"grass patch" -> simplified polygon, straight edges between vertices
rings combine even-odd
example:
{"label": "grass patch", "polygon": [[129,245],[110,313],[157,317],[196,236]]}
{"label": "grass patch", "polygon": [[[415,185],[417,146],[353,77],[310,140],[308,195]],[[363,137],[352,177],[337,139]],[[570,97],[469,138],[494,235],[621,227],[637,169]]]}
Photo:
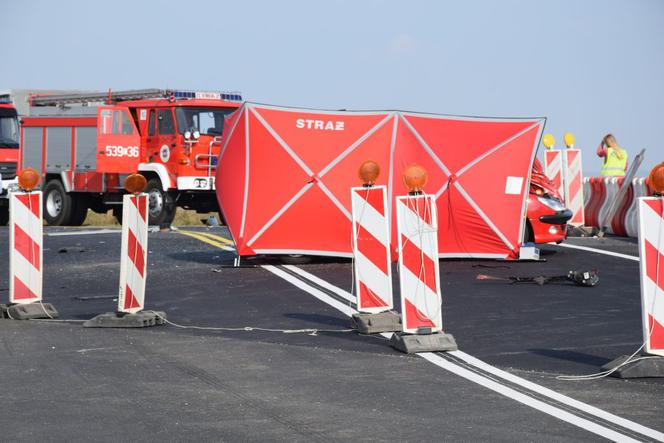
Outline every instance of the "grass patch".
{"label": "grass patch", "polygon": [[[219,216],[217,212],[205,213],[197,213],[192,210],[185,210],[181,208],[177,208],[175,218],[173,222],[173,226],[202,226],[203,224],[200,220],[205,220],[209,215],[215,215],[219,221]],[[98,214],[88,209],[88,214],[82,226],[120,226],[110,210],[103,214]]]}

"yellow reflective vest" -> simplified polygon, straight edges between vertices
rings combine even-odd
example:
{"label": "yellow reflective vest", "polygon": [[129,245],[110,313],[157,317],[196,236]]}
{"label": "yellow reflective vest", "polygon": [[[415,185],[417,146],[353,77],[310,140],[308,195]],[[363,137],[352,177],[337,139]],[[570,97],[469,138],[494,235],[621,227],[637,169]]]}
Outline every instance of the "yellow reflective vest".
{"label": "yellow reflective vest", "polygon": [[618,148],[623,158],[619,158],[617,154],[617,150],[608,146],[606,159],[601,170],[601,175],[606,176],[625,176],[625,168],[628,159],[628,155],[626,151],[622,148]]}

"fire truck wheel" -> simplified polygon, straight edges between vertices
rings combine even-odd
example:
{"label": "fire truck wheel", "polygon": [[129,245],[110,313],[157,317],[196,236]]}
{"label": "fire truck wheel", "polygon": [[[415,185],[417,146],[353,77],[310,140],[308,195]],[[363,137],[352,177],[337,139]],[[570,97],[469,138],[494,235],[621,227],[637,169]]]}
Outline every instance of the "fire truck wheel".
{"label": "fire truck wheel", "polygon": [[43,191],[44,207],[44,218],[49,225],[58,226],[67,225],[71,218],[73,207],[73,202],[71,196],[66,192],[62,183],[58,180],[50,180],[45,186]]}
{"label": "fire truck wheel", "polygon": [[122,205],[114,205],[112,212],[113,215],[119,224],[122,225],[122,216],[123,210]]}
{"label": "fire truck wheel", "polygon": [[8,207],[0,207],[0,226],[4,226],[8,224],[9,218],[9,212]]}
{"label": "fire truck wheel", "polygon": [[176,208],[174,199],[170,193],[163,191],[161,183],[158,178],[151,178],[147,184],[146,191],[149,197],[149,225],[156,225],[160,226],[166,224],[170,225],[175,217]]}

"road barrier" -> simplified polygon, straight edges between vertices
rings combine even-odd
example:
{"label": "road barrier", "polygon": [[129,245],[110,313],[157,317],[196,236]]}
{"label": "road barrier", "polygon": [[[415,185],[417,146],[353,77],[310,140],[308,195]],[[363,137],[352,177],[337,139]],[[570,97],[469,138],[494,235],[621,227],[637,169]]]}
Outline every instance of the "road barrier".
{"label": "road barrier", "polygon": [[375,313],[387,311],[393,309],[392,284],[390,250],[390,238],[386,213],[387,205],[387,190],[385,186],[351,188],[352,206],[354,266],[358,311],[368,313]]}
{"label": "road barrier", "polygon": [[564,188],[564,197],[566,206],[572,211],[573,215],[568,224],[576,226],[582,226],[585,224],[583,199],[582,172],[582,155],[580,150],[571,148],[563,150],[564,175],[565,179],[563,180]]}
{"label": "road barrier", "polygon": [[402,310],[402,331],[408,333],[416,333],[423,328],[430,328],[431,332],[442,331],[441,294],[440,288],[437,233],[437,212],[433,195],[409,195],[396,198],[397,223],[398,229],[400,294]]}
{"label": "road barrier", "polygon": [[[624,177],[584,177],[583,182],[585,197],[584,211],[586,225],[599,228],[610,208],[612,202],[624,182]],[[622,198],[612,219],[606,223],[608,228],[607,232],[619,236],[636,237],[638,233],[638,197],[647,196],[651,194],[645,178],[635,178],[627,185],[629,186]]]}
{"label": "road barrier", "polygon": [[639,201],[639,246],[641,261],[641,281],[642,315],[645,349],[646,353],[664,356],[664,197],[641,197]]}
{"label": "road barrier", "polygon": [[99,315],[85,322],[84,327],[109,327],[128,328],[153,326],[163,324],[166,319],[165,313],[153,311],[144,311],[146,279],[147,275],[148,233],[148,194],[142,192],[147,184],[146,180],[141,174],[132,174],[125,179],[125,187],[130,194],[123,195],[121,263],[117,311]]}
{"label": "road barrier", "polygon": [[560,196],[564,196],[563,177],[563,167],[562,169],[563,162],[562,153],[560,150],[552,149],[547,149],[544,153],[544,173],[553,183]]}
{"label": "road barrier", "polygon": [[9,198],[9,304],[0,306],[0,318],[22,319],[41,318],[53,318],[59,315],[53,306],[42,301],[43,281],[43,229],[42,206],[42,192],[33,190],[38,186],[41,177],[35,170],[28,168],[19,174],[18,180],[21,191],[10,193]]}

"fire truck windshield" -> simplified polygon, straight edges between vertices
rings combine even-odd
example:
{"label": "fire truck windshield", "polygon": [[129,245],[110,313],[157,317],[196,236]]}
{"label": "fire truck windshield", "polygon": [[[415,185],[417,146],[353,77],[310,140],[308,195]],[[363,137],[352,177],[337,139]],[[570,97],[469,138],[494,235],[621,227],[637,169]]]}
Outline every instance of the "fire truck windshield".
{"label": "fire truck windshield", "polygon": [[17,118],[14,109],[10,110],[0,109],[0,147],[19,148],[19,127]]}
{"label": "fire truck windshield", "polygon": [[222,135],[225,116],[233,112],[236,109],[208,108],[200,108],[178,107],[176,110],[176,116],[179,134],[183,134],[187,131],[199,131],[202,135],[218,136]]}

